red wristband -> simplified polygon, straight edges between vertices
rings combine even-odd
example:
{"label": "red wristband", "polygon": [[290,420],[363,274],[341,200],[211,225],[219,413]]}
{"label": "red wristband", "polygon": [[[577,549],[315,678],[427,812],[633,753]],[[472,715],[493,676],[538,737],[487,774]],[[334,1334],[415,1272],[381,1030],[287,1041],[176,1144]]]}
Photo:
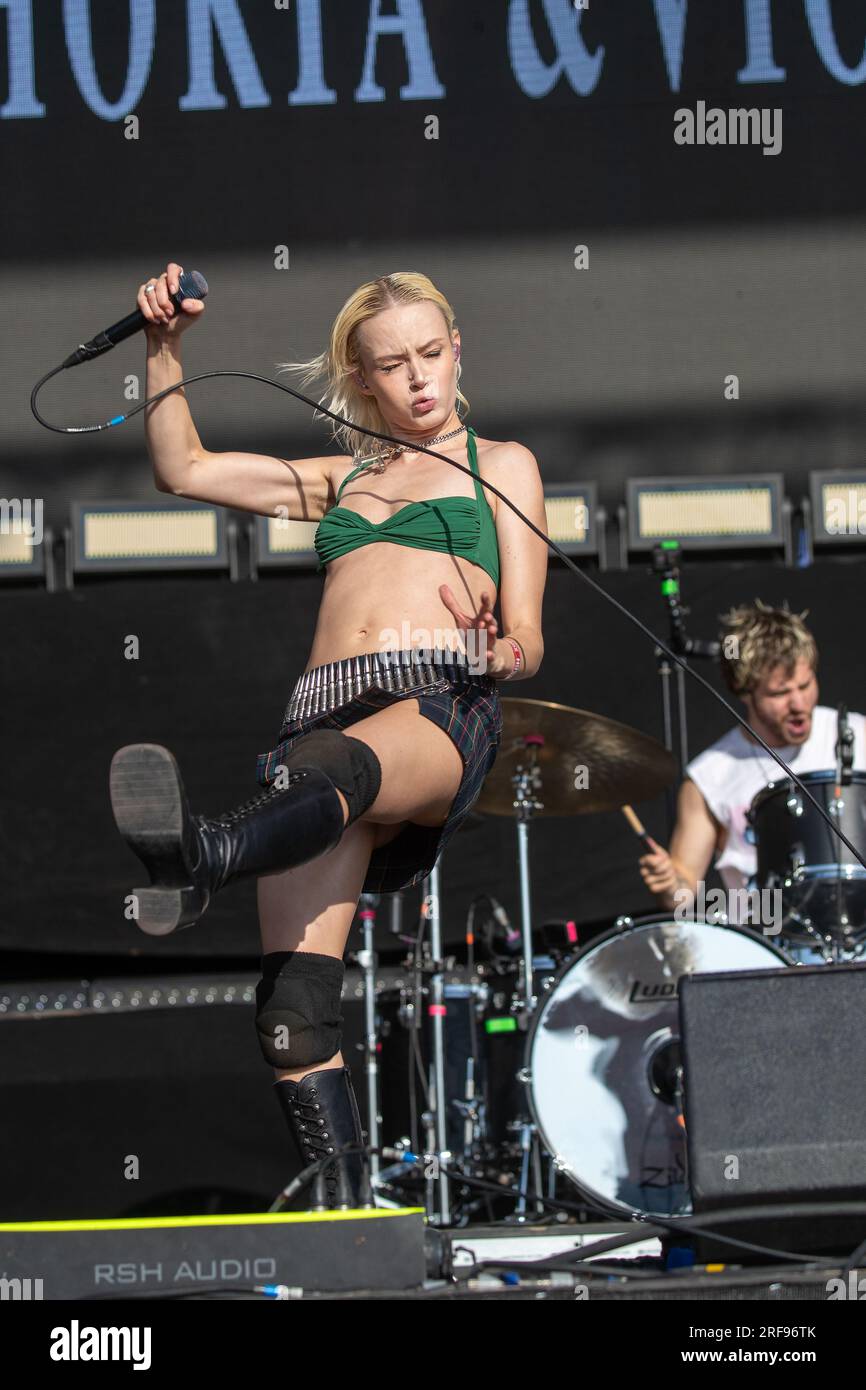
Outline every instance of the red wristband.
{"label": "red wristband", "polygon": [[512,678],[524,667],[524,659],[522,651],[519,645],[513,638],[506,636],[504,640],[508,641],[511,645],[514,653],[514,666],[505,678],[507,680]]}

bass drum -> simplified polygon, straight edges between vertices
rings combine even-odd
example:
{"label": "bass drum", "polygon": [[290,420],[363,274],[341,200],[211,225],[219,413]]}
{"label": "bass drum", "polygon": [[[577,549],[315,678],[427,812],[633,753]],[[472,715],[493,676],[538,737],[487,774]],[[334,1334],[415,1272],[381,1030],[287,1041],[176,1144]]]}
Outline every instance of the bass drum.
{"label": "bass drum", "polygon": [[685,1165],[685,1138],[678,1105],[677,1072],[680,1061],[677,988],[680,977],[697,973],[790,967],[791,958],[750,929],[660,914],[638,919],[623,918],[615,927],[590,943],[561,970],[535,1016],[527,1044],[527,1065],[523,1075],[533,1119],[556,1167],[575,1183],[589,1202],[616,1215],[651,1214],[683,1215],[692,1212]]}

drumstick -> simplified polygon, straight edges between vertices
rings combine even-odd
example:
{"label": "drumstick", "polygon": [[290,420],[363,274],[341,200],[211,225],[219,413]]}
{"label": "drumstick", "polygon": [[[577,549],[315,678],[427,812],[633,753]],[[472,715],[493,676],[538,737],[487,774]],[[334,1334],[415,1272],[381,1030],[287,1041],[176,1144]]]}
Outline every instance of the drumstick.
{"label": "drumstick", "polygon": [[651,841],[649,836],[640,820],[630,805],[623,805],[621,809],[630,826],[635,833],[643,842],[646,849],[650,852],[655,852],[656,847]]}

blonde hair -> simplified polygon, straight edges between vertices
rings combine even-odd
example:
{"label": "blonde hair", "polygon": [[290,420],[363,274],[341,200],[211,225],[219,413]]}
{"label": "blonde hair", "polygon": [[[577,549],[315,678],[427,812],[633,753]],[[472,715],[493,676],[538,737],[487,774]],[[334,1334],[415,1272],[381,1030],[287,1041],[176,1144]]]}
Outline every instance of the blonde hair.
{"label": "blonde hair", "polygon": [[[415,271],[404,271],[381,276],[358,287],[344,303],[331,327],[328,349],[307,361],[278,363],[279,371],[300,371],[305,385],[323,376],[328,384],[319,404],[366,427],[385,433],[392,433],[374,397],[363,394],[353,374],[362,367],[358,342],[359,326],[377,314],[396,305],[431,302],[438,306],[444,316],[450,341],[457,324],[452,306],[426,275]],[[355,457],[371,458],[381,455],[391,447],[384,441],[373,440],[360,430],[333,422],[332,438]],[[469,402],[458,386],[462,367],[457,359],[457,400],[469,411]]]}
{"label": "blonde hair", "polygon": [[813,670],[817,669],[818,655],[815,640],[803,621],[809,609],[798,615],[790,612],[787,603],[777,609],[756,598],[754,603],[739,606],[720,616],[723,626],[721,634],[721,668],[726,684],[733,694],[741,696],[754,690],[764,673],[781,664],[789,676],[800,660],[807,662]]}

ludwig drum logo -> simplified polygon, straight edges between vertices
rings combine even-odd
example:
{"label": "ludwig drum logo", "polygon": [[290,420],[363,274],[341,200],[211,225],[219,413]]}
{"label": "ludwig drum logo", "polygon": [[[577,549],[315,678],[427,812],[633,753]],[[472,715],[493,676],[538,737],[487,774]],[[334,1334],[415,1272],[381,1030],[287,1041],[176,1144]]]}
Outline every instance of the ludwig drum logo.
{"label": "ludwig drum logo", "polygon": [[629,1003],[655,1003],[662,999],[672,999],[677,997],[677,989],[676,982],[647,982],[634,979],[629,996]]}

